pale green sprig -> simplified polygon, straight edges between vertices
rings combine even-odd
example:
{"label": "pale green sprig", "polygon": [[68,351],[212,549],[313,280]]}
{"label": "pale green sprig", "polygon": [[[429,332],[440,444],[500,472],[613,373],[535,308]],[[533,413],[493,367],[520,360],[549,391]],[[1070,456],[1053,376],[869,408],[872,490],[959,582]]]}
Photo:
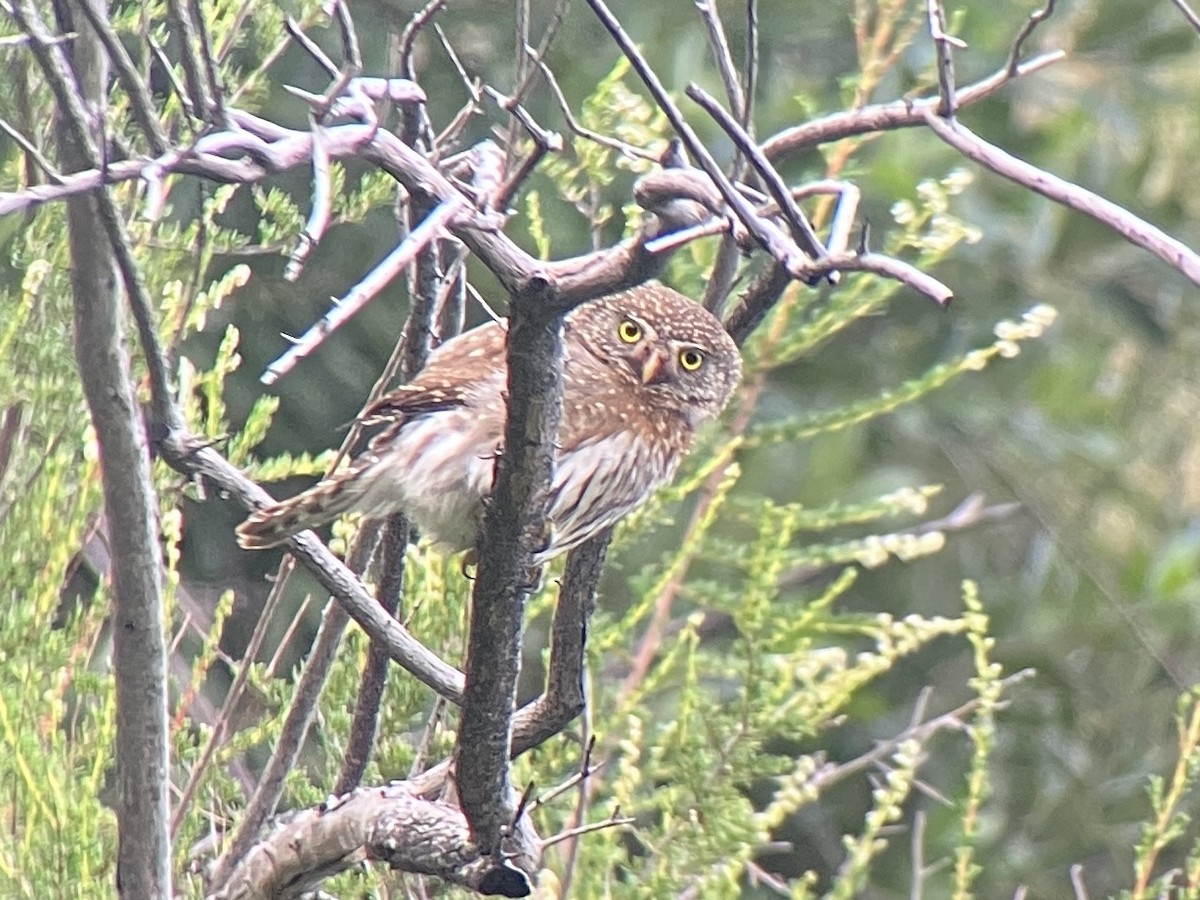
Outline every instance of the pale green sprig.
{"label": "pale green sprig", "polygon": [[887,840],[883,836],[884,828],[902,818],[903,804],[911,791],[922,755],[922,747],[917,740],[905,740],[898,745],[892,759],[893,765],[887,769],[884,779],[872,790],[872,806],[866,816],[862,832],[856,836],[846,836],[844,840],[847,856],[839,870],[834,886],[828,896],[832,900],[846,900],[858,896],[866,885],[871,863],[887,846]]}
{"label": "pale green sprig", "polygon": [[[856,563],[866,568],[878,568],[893,558],[906,562],[938,553],[945,546],[945,534],[940,531],[934,530],[922,533],[902,532],[874,535],[838,543],[816,544],[785,551],[785,563],[788,570]],[[711,538],[705,543],[706,557],[710,561],[742,566],[746,556],[746,548],[744,544],[722,538]]]}
{"label": "pale green sprig", "polygon": [[1003,322],[996,325],[998,340],[991,345],[972,350],[954,360],[934,366],[922,375],[879,393],[875,398],[806,417],[786,420],[752,430],[747,437],[747,446],[806,438],[821,433],[837,431],[875,418],[922,398],[966,372],[983,370],[995,357],[1010,358],[1019,353],[1021,342],[1042,337],[1057,314],[1052,307],[1042,304],[1029,310],[1019,323]]}
{"label": "pale green sprig", "polygon": [[996,739],[995,715],[1003,692],[1002,667],[990,659],[995,640],[988,634],[990,622],[979,597],[977,584],[969,580],[963,582],[962,591],[968,640],[972,646],[975,674],[968,683],[978,696],[978,704],[965,730],[972,744],[972,755],[967,780],[967,792],[960,819],[961,839],[955,850],[954,900],[967,900],[972,896],[971,887],[980,870],[974,858],[974,851],[979,839],[981,809],[989,793],[988,764]]}
{"label": "pale green sprig", "polygon": [[[863,504],[834,503],[824,507],[809,509],[800,504],[787,504],[780,507],[792,510],[795,529],[818,531],[851,524],[863,524],[894,516],[909,515],[920,516],[928,512],[929,500],[941,492],[943,486],[937,485],[916,487],[906,486]],[[735,498],[730,501],[731,510],[741,521],[756,522],[761,518],[761,498]]]}
{"label": "pale green sprig", "polygon": [[[1200,688],[1193,688],[1179,698],[1176,715],[1179,750],[1175,767],[1169,780],[1154,775],[1150,780],[1148,790],[1152,816],[1143,825],[1134,852],[1134,884],[1127,896],[1133,900],[1146,900],[1151,897],[1171,895],[1169,889],[1174,878],[1151,879],[1155,865],[1162,850],[1186,834],[1191,818],[1182,806],[1186,794],[1195,787],[1200,769]],[[1199,883],[1195,877],[1200,871],[1200,841],[1196,841],[1188,860],[1187,869],[1190,876],[1187,883],[1194,887]]]}

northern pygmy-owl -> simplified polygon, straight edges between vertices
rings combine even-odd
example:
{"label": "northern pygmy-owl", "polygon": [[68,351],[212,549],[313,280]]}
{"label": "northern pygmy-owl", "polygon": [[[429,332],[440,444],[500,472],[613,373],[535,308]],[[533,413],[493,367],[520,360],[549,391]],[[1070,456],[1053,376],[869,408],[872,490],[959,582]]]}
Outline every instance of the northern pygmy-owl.
{"label": "northern pygmy-owl", "polygon": [[[555,466],[549,509],[551,539],[539,562],[565,552],[632,511],[673,474],[700,425],[720,414],[741,377],[738,348],[714,316],[681,294],[654,282],[583,304],[566,316],[563,326],[563,408],[555,445]],[[253,512],[237,529],[238,544],[250,550],[278,545],[299,531],[323,525],[349,510],[380,518],[402,510],[424,535],[455,551],[474,547],[505,431],[506,322],[491,322],[467,331],[433,351],[421,372],[409,383],[380,398],[363,416],[387,426],[348,467],[295,497]]]}

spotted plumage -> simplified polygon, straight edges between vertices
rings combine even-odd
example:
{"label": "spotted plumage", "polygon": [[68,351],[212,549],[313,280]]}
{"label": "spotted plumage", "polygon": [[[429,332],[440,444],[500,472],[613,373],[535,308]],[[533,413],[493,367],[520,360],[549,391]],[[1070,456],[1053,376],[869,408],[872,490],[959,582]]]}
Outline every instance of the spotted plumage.
{"label": "spotted plumage", "polygon": [[[563,337],[563,414],[558,434],[549,512],[552,538],[543,559],[565,552],[637,508],[658,485],[671,478],[699,426],[721,413],[741,375],[738,350],[717,320],[704,309],[666,286],[652,283],[587,303],[565,317]],[[316,527],[352,510],[374,518],[403,510],[422,532],[453,551],[473,547],[504,435],[506,323],[491,322],[469,331],[436,349],[417,378],[373,403],[363,418],[384,428],[350,466],[297,496],[254,512],[236,531],[241,546],[254,549],[278,545],[300,530]]]}

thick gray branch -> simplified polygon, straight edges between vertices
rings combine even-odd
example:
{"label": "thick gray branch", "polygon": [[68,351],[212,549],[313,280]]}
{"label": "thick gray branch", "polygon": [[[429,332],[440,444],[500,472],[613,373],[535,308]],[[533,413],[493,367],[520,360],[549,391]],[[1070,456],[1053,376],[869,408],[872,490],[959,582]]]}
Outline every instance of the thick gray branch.
{"label": "thick gray branch", "polygon": [[459,808],[442,801],[422,798],[407,782],[380,788],[360,789],[332,804],[300,812],[288,822],[280,824],[245,857],[222,890],[211,896],[212,900],[244,900],[263,897],[292,898],[314,889],[325,879],[364,861],[381,861],[403,871],[435,876],[478,892],[510,896],[526,896],[521,890],[536,869],[541,845],[529,827],[519,829],[505,845],[517,867],[505,867],[512,881],[498,881],[495,862],[478,854],[471,843],[466,821]]}
{"label": "thick gray branch", "polygon": [[[165,642],[162,613],[162,560],[158,541],[157,502],[150,475],[148,443],[130,375],[114,254],[110,243],[96,238],[105,231],[99,197],[89,194],[68,201],[67,214],[74,313],[75,355],[99,449],[106,516],[112,553],[113,644],[116,708],[117,823],[118,829],[117,890],[122,896],[152,898],[171,897],[168,785],[168,752]],[[95,163],[96,149],[82,123],[103,122],[102,104],[107,71],[91,30],[81,27],[73,52],[75,73],[68,71],[60,48],[43,48],[38,60],[53,72],[58,94],[75,91],[75,115],[58,118],[57,135],[62,169],[73,172]],[[21,10],[28,27],[37,32],[43,31],[31,5]]]}
{"label": "thick gray branch", "polygon": [[534,558],[550,541],[546,521],[553,464],[553,440],[561,415],[561,316],[549,311],[552,289],[546,282],[533,277],[527,290],[512,296],[508,340],[508,413],[504,452],[497,464],[496,484],[489,502],[479,546],[479,565],[472,600],[472,618],[456,757],[456,779],[461,803],[482,854],[496,856],[511,813],[508,806],[508,763],[525,600],[539,578]]}

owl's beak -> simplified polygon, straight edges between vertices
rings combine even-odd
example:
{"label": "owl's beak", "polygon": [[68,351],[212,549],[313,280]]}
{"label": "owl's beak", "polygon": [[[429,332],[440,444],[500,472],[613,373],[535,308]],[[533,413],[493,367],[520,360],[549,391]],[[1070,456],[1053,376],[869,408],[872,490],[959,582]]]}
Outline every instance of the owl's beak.
{"label": "owl's beak", "polygon": [[652,350],[646,357],[642,363],[640,374],[642,385],[650,385],[659,383],[666,380],[668,374],[665,355],[660,350]]}

